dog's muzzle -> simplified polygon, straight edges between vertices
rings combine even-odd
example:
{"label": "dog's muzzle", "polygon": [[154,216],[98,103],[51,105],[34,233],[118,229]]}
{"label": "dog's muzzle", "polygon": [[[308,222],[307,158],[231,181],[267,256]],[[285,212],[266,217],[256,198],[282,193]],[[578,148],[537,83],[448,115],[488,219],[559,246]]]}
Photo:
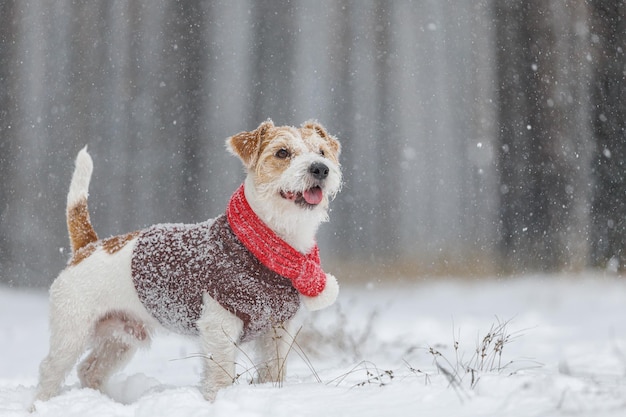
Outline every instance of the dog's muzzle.
{"label": "dog's muzzle", "polygon": [[281,196],[286,199],[292,201],[296,204],[304,208],[313,208],[322,202],[324,197],[323,184],[324,180],[328,177],[330,170],[328,166],[321,162],[313,162],[308,168],[308,173],[313,179],[311,187],[301,192],[299,191],[281,191]]}

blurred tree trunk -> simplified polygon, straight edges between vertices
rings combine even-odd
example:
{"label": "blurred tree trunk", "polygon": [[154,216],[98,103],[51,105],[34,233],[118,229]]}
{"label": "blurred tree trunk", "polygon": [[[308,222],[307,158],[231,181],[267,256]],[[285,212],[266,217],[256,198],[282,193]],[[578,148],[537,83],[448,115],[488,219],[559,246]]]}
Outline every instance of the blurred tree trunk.
{"label": "blurred tree trunk", "polygon": [[251,89],[253,95],[251,99],[252,107],[249,112],[251,119],[245,129],[252,130],[261,122],[269,118],[278,124],[291,124],[293,113],[293,81],[294,53],[297,28],[295,26],[295,12],[293,2],[276,2],[268,0],[253,1],[251,7],[255,27],[252,41],[251,60],[254,66]]}
{"label": "blurred tree trunk", "polygon": [[[344,167],[344,188],[351,186],[352,178],[349,171],[345,167],[353,167],[358,157],[354,151],[353,143],[350,139],[355,137],[358,131],[353,115],[355,111],[355,96],[353,75],[354,69],[353,46],[355,35],[355,26],[352,19],[352,14],[349,10],[350,0],[339,0],[335,10],[330,16],[332,20],[330,25],[332,36],[337,41],[329,45],[329,57],[336,75],[330,89],[334,92],[335,109],[323,123],[328,126],[339,126],[341,130],[330,132],[338,137],[342,145],[341,163]],[[359,209],[357,200],[348,193],[341,192],[331,207],[344,207],[344,210],[334,210],[331,215],[334,223],[338,226],[335,234],[338,241],[344,242],[338,249],[343,257],[355,257],[360,251],[355,230],[355,224],[356,220],[354,214]]]}
{"label": "blurred tree trunk", "polygon": [[400,199],[402,198],[399,185],[401,176],[400,169],[397,159],[402,153],[402,139],[399,135],[398,123],[396,119],[395,105],[397,98],[393,93],[393,87],[394,79],[393,66],[396,55],[396,49],[393,43],[393,34],[392,20],[394,3],[378,0],[375,5],[376,29],[374,41],[375,59],[375,75],[377,82],[373,87],[376,110],[379,120],[375,127],[376,150],[372,159],[375,164],[366,168],[378,172],[375,176],[376,186],[374,212],[378,214],[374,227],[377,245],[374,249],[377,256],[389,261],[397,258],[400,247]]}
{"label": "blurred tree trunk", "polygon": [[605,267],[612,258],[618,261],[619,272],[626,273],[626,74],[626,1],[591,0],[590,5],[592,13],[591,22],[591,36],[596,64],[592,92],[593,132],[597,143],[593,159],[593,170],[595,185],[593,189],[592,212],[593,233],[592,238],[592,265]]}
{"label": "blurred tree trunk", "polygon": [[541,0],[521,1],[510,0],[494,2],[497,27],[497,69],[499,81],[499,171],[501,187],[501,233],[504,267],[513,271],[537,270],[554,271],[564,268],[582,268],[587,257],[586,239],[587,227],[586,205],[588,196],[589,152],[587,122],[580,110],[588,101],[587,87],[589,70],[586,57],[585,4],[583,0],[566,2]]}
{"label": "blurred tree trunk", "polygon": [[0,282],[11,282],[8,262],[11,254],[10,229],[8,214],[9,210],[9,203],[13,197],[12,170],[12,160],[15,153],[15,143],[13,139],[14,123],[13,119],[15,100],[12,90],[14,86],[10,81],[13,70],[15,41],[14,36],[15,32],[14,15],[15,1],[10,1],[0,2],[0,180],[3,184],[0,188]]}
{"label": "blurred tree trunk", "polygon": [[186,221],[197,220],[206,215],[204,210],[201,206],[199,187],[201,180],[198,175],[202,170],[201,165],[206,159],[203,151],[207,140],[202,118],[204,114],[204,110],[206,95],[204,78],[210,76],[210,70],[207,66],[208,61],[205,34],[207,25],[210,20],[209,11],[205,8],[206,4],[199,0],[169,4],[172,9],[170,16],[174,16],[171,27],[172,33],[171,39],[175,39],[177,43],[172,55],[172,68],[175,73],[177,91],[174,95],[179,103],[187,103],[178,109],[175,118],[178,128],[176,134],[177,139],[182,141],[182,154],[179,158],[180,170],[179,184],[182,200],[182,213],[176,213],[178,218],[182,218]]}

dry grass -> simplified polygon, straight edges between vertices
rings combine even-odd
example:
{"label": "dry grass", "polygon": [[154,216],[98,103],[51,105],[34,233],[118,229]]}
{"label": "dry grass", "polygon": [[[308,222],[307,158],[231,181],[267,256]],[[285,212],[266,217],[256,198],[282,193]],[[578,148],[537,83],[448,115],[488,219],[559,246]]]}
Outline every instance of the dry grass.
{"label": "dry grass", "polygon": [[444,374],[449,380],[451,385],[456,386],[461,386],[467,376],[470,378],[469,387],[474,388],[478,382],[481,374],[494,372],[501,373],[514,362],[510,361],[503,362],[503,353],[505,346],[512,342],[515,337],[519,337],[519,335],[512,335],[508,333],[507,328],[509,321],[503,321],[497,320],[491,327],[489,331],[477,343],[472,355],[468,359],[464,359],[465,354],[460,350],[460,341],[455,337],[453,342],[454,358],[452,359],[446,357],[438,350],[432,347],[428,347],[428,352],[432,357],[437,370]]}
{"label": "dry grass", "polygon": [[[467,396],[466,389],[475,389],[482,376],[487,374],[512,375],[519,371],[544,366],[533,360],[505,360],[503,355],[506,347],[525,333],[521,332],[509,332],[508,328],[510,321],[502,321],[496,318],[496,322],[492,324],[488,332],[476,340],[474,347],[470,350],[465,350],[456,334],[453,338],[452,352],[443,353],[444,347],[434,347],[430,346],[424,349],[430,357],[437,373],[444,376],[451,387],[458,393],[461,400]],[[433,374],[413,367],[410,363],[405,361],[405,364],[414,375],[424,378],[426,384],[430,383]]]}

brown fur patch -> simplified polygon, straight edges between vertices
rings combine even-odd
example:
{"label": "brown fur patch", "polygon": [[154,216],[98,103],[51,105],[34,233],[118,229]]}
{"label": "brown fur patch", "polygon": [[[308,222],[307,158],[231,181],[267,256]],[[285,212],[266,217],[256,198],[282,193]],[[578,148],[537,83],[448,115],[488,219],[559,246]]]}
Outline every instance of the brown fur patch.
{"label": "brown fur patch", "polygon": [[109,254],[114,254],[120,250],[131,240],[139,235],[138,230],[124,235],[120,235],[107,238],[100,241],[92,242],[76,251],[69,264],[73,267],[92,255],[95,250],[101,247]]}
{"label": "brown fur patch", "polygon": [[241,132],[229,138],[228,141],[232,149],[240,158],[246,167],[250,168],[256,164],[261,147],[262,141],[268,130],[274,127],[273,122],[269,121],[263,122],[256,130],[249,132]]}
{"label": "brown fur patch", "polygon": [[85,246],[74,252],[73,256],[69,263],[70,266],[74,266],[78,264],[88,257],[98,248],[97,242],[89,245]]}
{"label": "brown fur patch", "polygon": [[332,155],[326,155],[338,163],[338,158],[341,151],[341,147],[339,141],[334,137],[327,132],[323,126],[318,123],[313,121],[309,121],[304,124],[301,129],[302,134],[303,138],[306,135],[305,130],[308,129],[314,130],[316,134],[324,140],[324,144],[328,147],[326,150],[330,150]]}
{"label": "brown fur patch", "polygon": [[139,232],[132,232],[124,235],[120,235],[108,238],[102,241],[102,245],[103,249],[109,254],[113,254],[122,249],[129,241],[138,236]]}
{"label": "brown fur patch", "polygon": [[122,311],[111,311],[104,315],[98,322],[95,329],[95,336],[104,339],[114,336],[117,332],[129,335],[138,340],[141,341],[147,340],[149,336],[144,324],[130,315]]}
{"label": "brown fur patch", "polygon": [[82,199],[80,202],[67,210],[67,223],[72,249],[74,253],[86,246],[98,240],[98,237],[91,224],[87,203],[87,199]]}

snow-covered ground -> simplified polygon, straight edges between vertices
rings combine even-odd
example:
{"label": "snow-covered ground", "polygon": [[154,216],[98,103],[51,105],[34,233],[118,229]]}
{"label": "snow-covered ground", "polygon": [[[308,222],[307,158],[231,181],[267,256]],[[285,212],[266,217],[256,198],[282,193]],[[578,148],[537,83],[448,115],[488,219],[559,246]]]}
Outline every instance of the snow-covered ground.
{"label": "snow-covered ground", "polygon": [[[61,395],[45,403],[36,403],[36,416],[149,416],[275,416],[483,416],[626,416],[626,280],[592,273],[576,276],[561,275],[495,280],[432,280],[394,285],[385,282],[343,287],[337,306],[307,317],[291,351],[287,381],[282,386],[249,384],[253,372],[252,353],[242,347],[238,384],[222,391],[213,404],[204,401],[197,388],[201,367],[194,342],[172,335],[157,336],[150,351],[142,352],[108,384],[107,395],[78,387],[75,371],[69,377]],[[44,291],[20,291],[0,287],[0,416],[26,416],[36,383],[38,364],[48,350],[47,303]],[[477,354],[485,343],[484,358]]]}

